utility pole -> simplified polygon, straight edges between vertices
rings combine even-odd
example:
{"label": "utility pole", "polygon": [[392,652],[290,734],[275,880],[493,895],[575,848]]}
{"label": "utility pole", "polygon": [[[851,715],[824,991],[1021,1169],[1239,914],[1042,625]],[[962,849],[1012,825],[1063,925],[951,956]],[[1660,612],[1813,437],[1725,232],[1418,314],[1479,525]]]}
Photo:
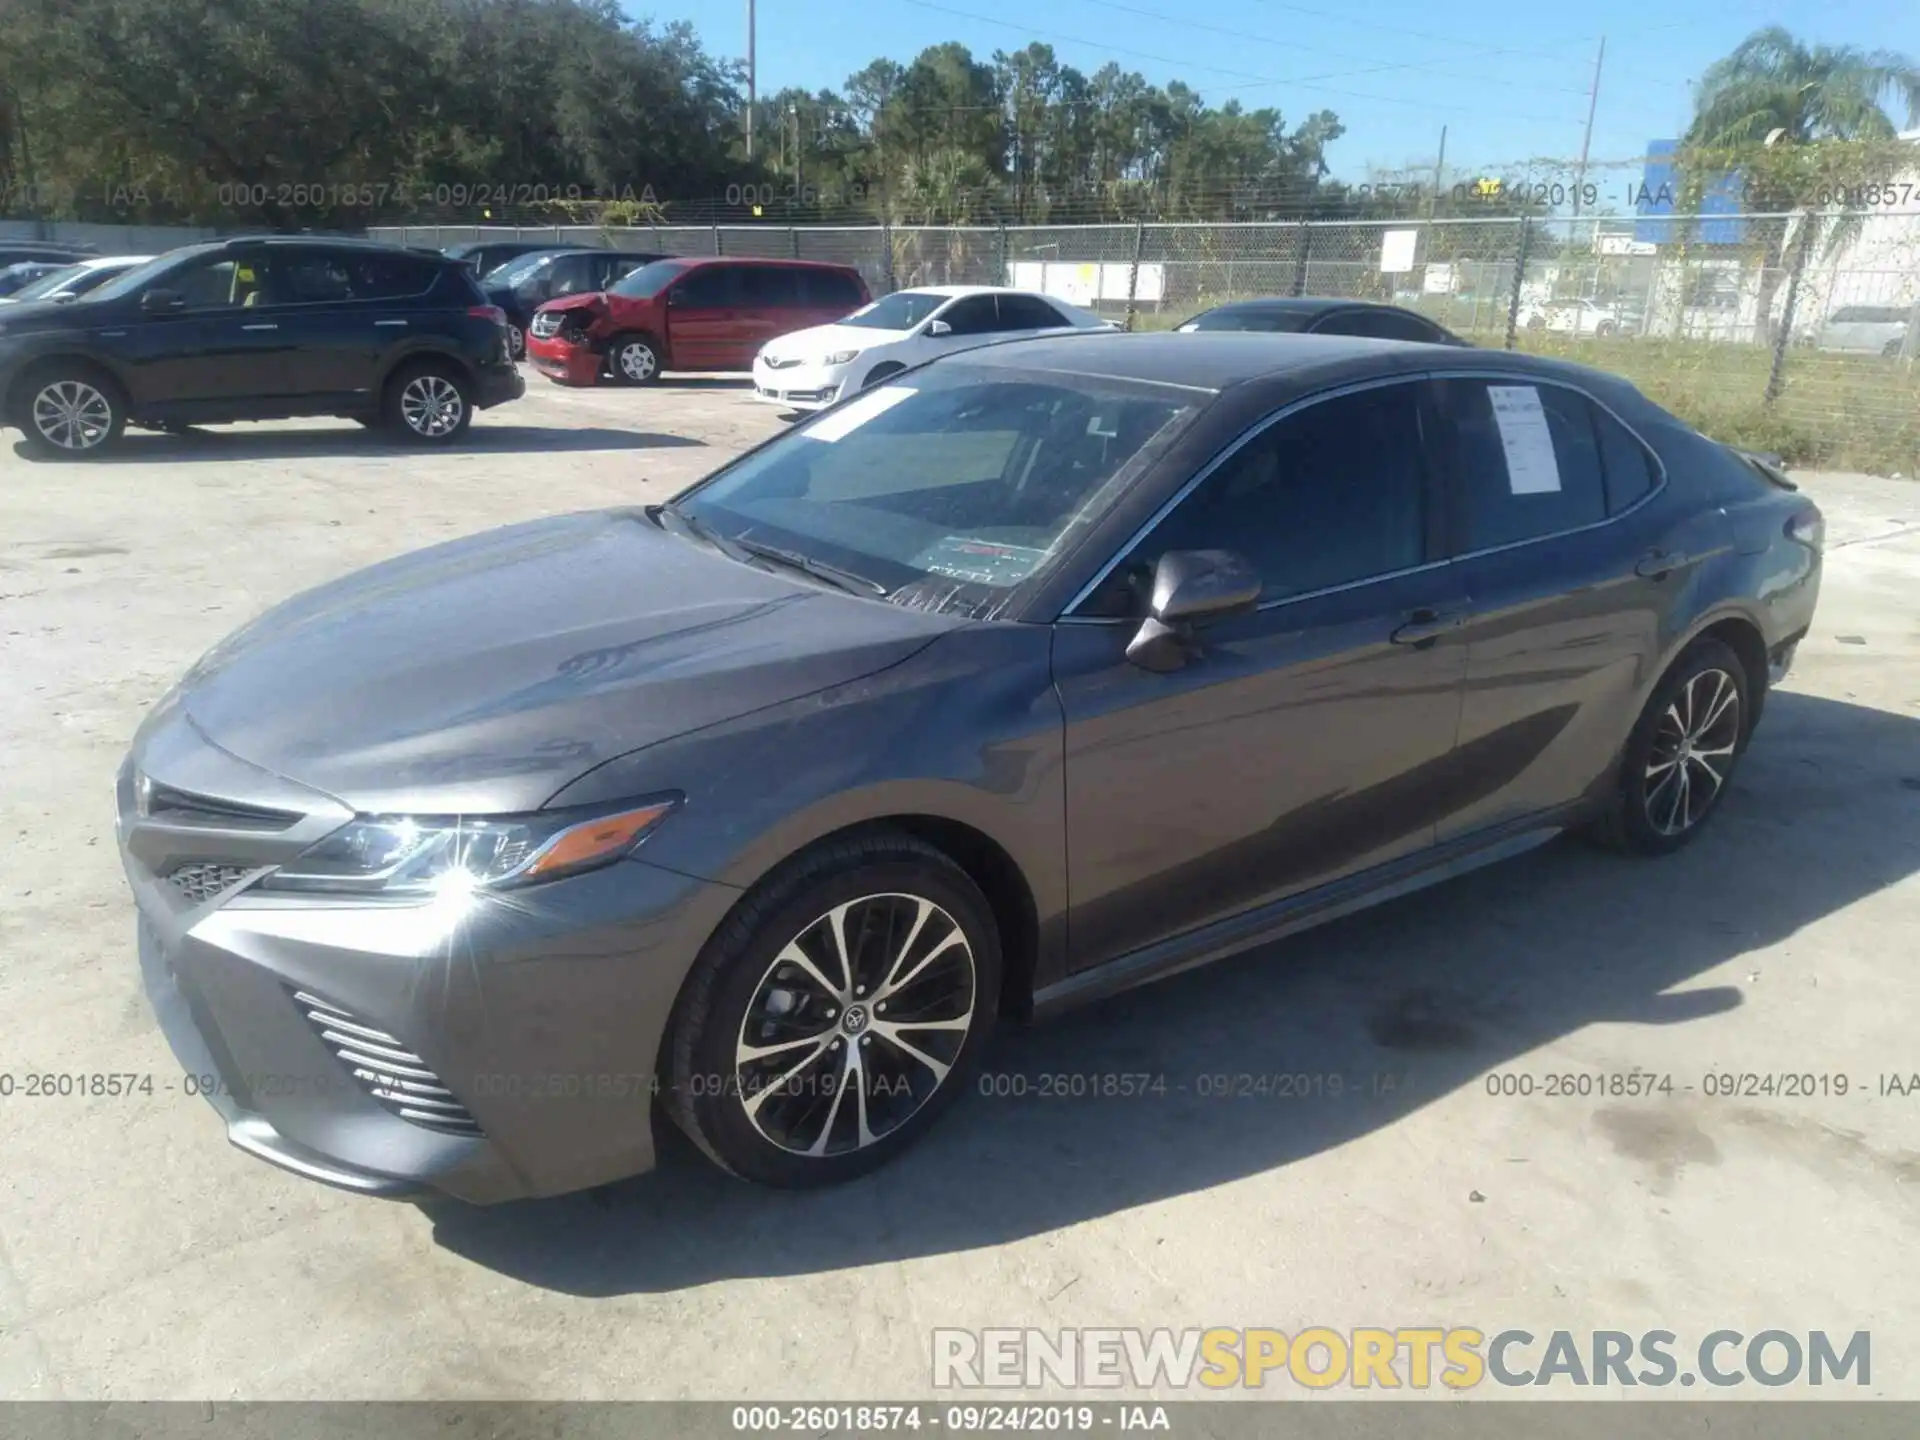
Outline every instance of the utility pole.
{"label": "utility pole", "polygon": [[1443,174],[1448,128],[1444,124],[1440,133],[1439,147],[1433,174],[1433,181],[1428,204],[1428,219],[1433,218],[1438,195],[1443,182]]}
{"label": "utility pole", "polygon": [[1577,218],[1580,212],[1581,196],[1588,161],[1605,49],[1605,35],[1600,38],[1589,96],[1589,106],[1580,156],[1577,168],[1572,207],[1572,215]]}
{"label": "utility pole", "polygon": [[747,46],[746,51],[748,100],[745,123],[745,148],[747,161],[752,161],[754,150],[754,113],[756,97],[756,0],[746,0],[747,28]]}

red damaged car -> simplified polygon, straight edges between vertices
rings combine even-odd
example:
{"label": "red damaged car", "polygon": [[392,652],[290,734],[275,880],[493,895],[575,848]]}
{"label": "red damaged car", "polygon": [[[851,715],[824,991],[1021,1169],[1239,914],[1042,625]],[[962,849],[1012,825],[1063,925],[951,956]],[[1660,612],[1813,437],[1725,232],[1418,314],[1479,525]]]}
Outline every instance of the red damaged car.
{"label": "red damaged car", "polygon": [[871,296],[858,271],[849,266],[791,260],[682,257],[654,261],[634,270],[605,291],[564,297],[538,307],[527,335],[527,357],[538,370],[560,384],[591,386],[607,379],[624,384],[648,384],[665,371],[749,371],[761,346],[781,335],[838,320],[867,304]]}

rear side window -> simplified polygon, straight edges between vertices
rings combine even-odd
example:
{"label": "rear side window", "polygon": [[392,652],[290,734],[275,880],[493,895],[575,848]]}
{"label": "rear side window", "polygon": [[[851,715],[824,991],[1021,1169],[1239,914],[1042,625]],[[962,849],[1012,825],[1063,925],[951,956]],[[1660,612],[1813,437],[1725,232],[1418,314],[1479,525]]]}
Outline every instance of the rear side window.
{"label": "rear side window", "polygon": [[802,303],[798,272],[784,267],[764,265],[739,266],[742,291],[741,304],[756,309],[793,309]]}
{"label": "rear side window", "polygon": [[1606,486],[1592,408],[1583,396],[1559,386],[1477,380],[1436,381],[1437,403],[1453,437],[1454,461],[1463,506],[1461,548],[1470,552],[1552,535],[1602,521],[1608,514]]}
{"label": "rear side window", "polygon": [[860,285],[854,277],[843,272],[828,270],[810,270],[800,273],[805,305],[818,308],[851,310],[865,303]]}
{"label": "rear side window", "polygon": [[1009,331],[1065,327],[1069,322],[1053,307],[1035,297],[1024,295],[1000,295],[998,299],[998,309],[1001,329]]}
{"label": "rear side window", "polygon": [[1436,329],[1420,318],[1390,310],[1353,310],[1334,313],[1314,325],[1314,333],[1432,343],[1441,338]]}
{"label": "rear side window", "polygon": [[441,272],[441,266],[423,257],[378,254],[351,258],[345,266],[354,299],[374,300],[400,299],[423,295],[433,288]]}
{"label": "rear side window", "polygon": [[1608,413],[1592,406],[1592,418],[1598,438],[1609,514],[1619,514],[1640,500],[1655,487],[1656,477],[1653,461],[1644,445]]}

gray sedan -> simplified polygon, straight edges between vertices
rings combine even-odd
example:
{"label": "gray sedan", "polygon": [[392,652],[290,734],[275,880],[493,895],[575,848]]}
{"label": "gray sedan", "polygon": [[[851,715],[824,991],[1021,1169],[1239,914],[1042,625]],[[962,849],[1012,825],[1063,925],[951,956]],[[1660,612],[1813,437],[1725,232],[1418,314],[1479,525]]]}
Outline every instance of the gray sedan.
{"label": "gray sedan", "polygon": [[239,1146],[301,1175],[373,1194],[427,1187],[482,1203],[595,1186],[651,1167],[656,1109],[737,1175],[781,1186],[844,1180],[898,1153],[968,1089],[996,1017],[1031,1018],[1219,957],[1581,829],[1646,856],[1676,850],[1708,823],[1816,605],[1823,521],[1777,470],[1703,438],[1614,378],[1527,356],[1383,340],[1205,333],[1021,341],[946,359],[843,402],[736,460],[667,504],[562,516],[433,547],[293,598],[208,653],[145,720],[119,777],[119,828],[148,992],[172,1046]]}

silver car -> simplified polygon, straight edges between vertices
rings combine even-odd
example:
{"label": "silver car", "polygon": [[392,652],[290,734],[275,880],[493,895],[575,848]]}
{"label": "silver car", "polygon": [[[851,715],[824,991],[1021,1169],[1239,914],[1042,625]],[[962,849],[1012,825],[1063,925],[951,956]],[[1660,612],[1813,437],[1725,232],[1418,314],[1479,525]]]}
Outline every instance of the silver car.
{"label": "silver car", "polygon": [[1819,334],[1817,348],[1826,351],[1885,355],[1891,357],[1900,356],[1915,306],[1846,306],[1833,311]]}

